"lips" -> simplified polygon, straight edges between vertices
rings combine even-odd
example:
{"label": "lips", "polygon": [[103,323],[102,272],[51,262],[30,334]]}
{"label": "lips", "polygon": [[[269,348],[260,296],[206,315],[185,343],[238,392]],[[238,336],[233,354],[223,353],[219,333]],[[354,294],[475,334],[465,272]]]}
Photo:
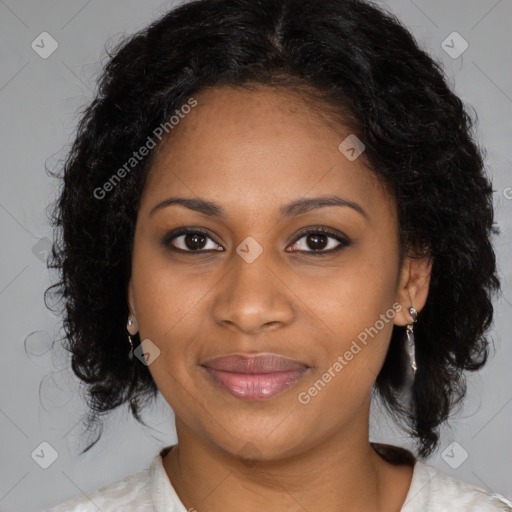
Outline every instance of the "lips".
{"label": "lips", "polygon": [[256,356],[242,355],[232,355],[215,358],[207,361],[201,365],[212,369],[231,372],[251,374],[264,373],[271,373],[296,370],[307,368],[306,364],[297,361],[273,354],[265,354]]}
{"label": "lips", "polygon": [[231,355],[214,358],[200,365],[205,368],[213,383],[237,398],[249,400],[259,400],[272,397],[296,384],[309,367],[304,363],[273,354],[265,354],[256,356],[240,355]]}

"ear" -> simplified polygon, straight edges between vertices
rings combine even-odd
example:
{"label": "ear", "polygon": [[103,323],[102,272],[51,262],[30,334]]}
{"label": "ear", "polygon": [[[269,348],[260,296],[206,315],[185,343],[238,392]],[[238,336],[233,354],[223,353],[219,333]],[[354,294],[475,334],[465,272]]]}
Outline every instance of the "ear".
{"label": "ear", "polygon": [[132,278],[130,278],[127,288],[127,296],[128,304],[131,316],[134,321],[131,326],[127,325],[127,329],[131,335],[135,335],[138,331],[138,326],[136,316],[135,318],[136,312],[134,294]]}
{"label": "ear", "polygon": [[406,257],[401,268],[396,300],[402,307],[396,314],[394,320],[394,324],[404,326],[411,323],[412,319],[408,310],[412,305],[419,313],[424,306],[428,295],[433,259],[426,256],[421,258]]}

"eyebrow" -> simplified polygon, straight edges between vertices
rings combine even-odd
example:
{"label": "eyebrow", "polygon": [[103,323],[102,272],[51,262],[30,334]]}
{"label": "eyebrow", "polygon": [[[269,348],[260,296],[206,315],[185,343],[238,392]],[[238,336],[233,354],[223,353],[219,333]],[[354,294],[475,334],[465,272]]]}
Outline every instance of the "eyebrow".
{"label": "eyebrow", "polygon": [[[360,205],[352,201],[333,195],[327,195],[323,196],[310,198],[301,198],[281,207],[280,210],[280,219],[286,218],[324,207],[339,206],[349,207],[356,211],[368,219],[368,214]],[[150,211],[149,216],[150,217],[159,210],[174,204],[180,205],[189,209],[203,214],[208,216],[226,219],[227,215],[224,209],[217,203],[197,198],[189,198],[173,197],[164,200],[155,205]]]}

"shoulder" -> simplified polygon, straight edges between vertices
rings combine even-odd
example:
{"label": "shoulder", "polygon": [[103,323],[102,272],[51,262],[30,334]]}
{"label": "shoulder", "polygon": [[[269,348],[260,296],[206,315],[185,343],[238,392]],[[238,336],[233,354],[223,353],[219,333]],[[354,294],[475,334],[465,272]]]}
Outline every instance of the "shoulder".
{"label": "shoulder", "polygon": [[103,512],[130,512],[134,511],[141,512],[148,511],[153,511],[153,503],[151,497],[147,495],[147,485],[149,473],[149,469],[145,469],[139,472],[131,474],[121,479],[106,485],[90,493],[75,498],[60,504],[43,512],[96,512],[100,510]]}
{"label": "shoulder", "polygon": [[401,512],[512,512],[512,502],[498,494],[489,492],[477,486],[457,479],[439,470],[431,465],[416,461],[411,486]]}

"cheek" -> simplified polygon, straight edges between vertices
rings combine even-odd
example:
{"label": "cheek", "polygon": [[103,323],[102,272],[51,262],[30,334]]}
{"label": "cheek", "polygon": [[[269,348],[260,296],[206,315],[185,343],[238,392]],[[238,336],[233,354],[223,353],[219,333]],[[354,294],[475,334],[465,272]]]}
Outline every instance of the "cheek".
{"label": "cheek", "polygon": [[328,424],[334,428],[341,423],[347,422],[349,417],[364,409],[364,403],[369,399],[369,395],[384,361],[393,327],[394,308],[381,309],[376,301],[372,304],[364,303],[359,310],[356,303],[352,303],[353,308],[342,309],[337,317],[331,316],[332,321],[329,325],[330,336],[324,339],[322,355],[311,376],[297,391],[297,402],[304,408],[303,413],[311,418],[321,415],[327,410],[338,411],[326,421],[326,429]]}
{"label": "cheek", "polygon": [[[303,290],[304,300],[316,317],[319,327],[342,343],[348,343],[366,329],[372,327],[379,319],[381,314],[385,313],[392,305],[395,299],[394,286],[396,276],[387,265],[385,266],[363,257],[357,257],[324,278],[311,281]],[[388,318],[384,327],[379,321],[378,330],[391,332],[392,322]]]}
{"label": "cheek", "polygon": [[[189,270],[181,268],[167,256],[164,249],[156,249],[143,240],[136,248],[134,252],[132,276],[136,298],[137,314],[144,336],[149,337],[161,338],[170,335],[183,319],[194,313],[194,309],[201,301],[208,289],[208,275],[201,276]],[[192,269],[193,265],[188,265],[188,269]]]}
{"label": "cheek", "polygon": [[205,333],[205,326],[199,323],[205,321],[205,311],[201,309],[204,299],[204,290],[198,284],[170,272],[157,270],[148,266],[139,275],[139,296],[138,306],[141,340],[150,339],[158,349],[158,357],[147,367],[151,374],[161,394],[175,412],[186,416],[190,405],[190,399],[196,396],[195,384],[190,369],[197,364],[197,355],[202,342],[201,333]]}
{"label": "cheek", "polygon": [[193,388],[189,369],[197,364],[197,355],[202,342],[202,333],[209,332],[205,323],[209,317],[204,308],[208,298],[207,293],[213,284],[209,285],[205,276],[189,275],[184,272],[177,272],[175,266],[159,257],[146,255],[141,251],[135,255],[132,276],[136,299],[137,316],[139,324],[139,333],[141,341],[148,339],[158,348],[158,356],[148,367],[157,386],[171,406],[179,407],[180,396],[188,396],[185,389],[190,393]]}
{"label": "cheek", "polygon": [[307,303],[312,312],[319,331],[323,333],[323,352],[315,378],[322,378],[323,374],[333,392],[324,397],[328,400],[346,400],[350,397],[338,398],[341,392],[344,396],[348,390],[356,395],[368,392],[376,378],[384,361],[392,332],[394,319],[397,311],[394,292],[395,274],[389,264],[384,264],[384,258],[373,259],[360,257],[352,264],[348,264],[332,275],[329,280],[319,281],[307,294]]}

